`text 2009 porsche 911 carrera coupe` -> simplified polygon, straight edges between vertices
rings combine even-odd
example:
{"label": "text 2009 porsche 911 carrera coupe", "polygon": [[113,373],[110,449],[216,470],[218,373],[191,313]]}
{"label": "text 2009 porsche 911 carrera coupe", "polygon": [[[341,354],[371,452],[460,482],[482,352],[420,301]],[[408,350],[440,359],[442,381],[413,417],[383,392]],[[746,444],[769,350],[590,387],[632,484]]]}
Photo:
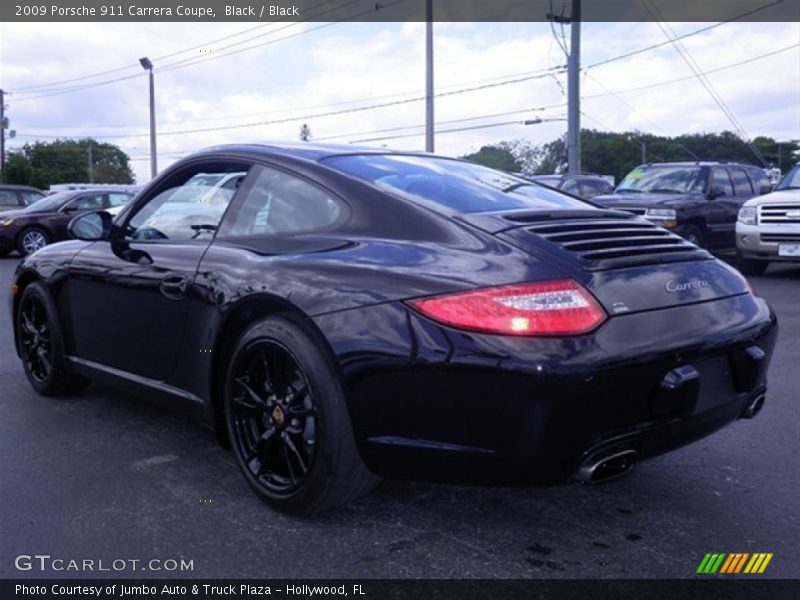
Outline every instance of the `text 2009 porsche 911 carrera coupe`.
{"label": "text 2009 porsche 911 carrera coupe", "polygon": [[208,149],[181,161],[159,176],[114,221],[102,210],[77,217],[69,226],[75,240],[40,249],[19,264],[11,298],[16,345],[31,385],[44,395],[74,393],[93,379],[109,381],[195,412],[214,425],[221,443],[231,446],[248,485],[274,508],[306,513],[344,503],[368,491],[380,476],[491,484],[543,483],[578,478],[597,482],[625,472],[638,460],[696,440],[734,420],[755,415],[764,403],[767,369],[777,335],[776,317],[738,272],[683,239],[629,213],[606,210],[522,179],[463,161],[429,155],[303,143],[292,145],[233,145]]}

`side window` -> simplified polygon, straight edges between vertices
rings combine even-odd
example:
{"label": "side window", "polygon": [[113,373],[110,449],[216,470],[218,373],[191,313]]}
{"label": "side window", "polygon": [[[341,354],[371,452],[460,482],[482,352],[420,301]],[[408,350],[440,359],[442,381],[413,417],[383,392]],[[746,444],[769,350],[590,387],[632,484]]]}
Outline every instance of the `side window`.
{"label": "side window", "polygon": [[104,208],[104,198],[105,194],[101,193],[97,194],[85,195],[71,201],[67,207],[67,211],[84,211],[99,210]]}
{"label": "side window", "polygon": [[25,206],[28,206],[41,199],[45,197],[45,196],[39,193],[28,191],[22,191],[21,193]]}
{"label": "side window", "polygon": [[577,180],[571,179],[565,181],[561,187],[562,190],[568,193],[575,195],[580,195],[580,192],[578,188],[578,184]]}
{"label": "side window", "polygon": [[764,189],[772,187],[769,178],[763,169],[756,168],[752,168],[748,171],[751,177],[754,189],[756,194],[761,194]]}
{"label": "side window", "polygon": [[124,205],[128,203],[132,196],[124,193],[108,193],[108,207],[111,208]]}
{"label": "side window", "polygon": [[230,213],[220,227],[219,238],[258,236],[278,236],[318,230],[329,226],[336,222],[343,212],[342,204],[329,194],[304,180],[275,169],[264,167],[256,167],[257,171],[250,188],[238,209]]}
{"label": "side window", "polygon": [[126,237],[133,240],[179,240],[208,239],[214,235],[227,208],[238,188],[247,175],[248,165],[223,163],[215,165],[205,165],[204,169],[189,169],[177,174],[159,191],[134,213],[126,225]]}
{"label": "side window", "polygon": [[753,195],[753,189],[745,172],[742,168],[735,167],[731,167],[730,171],[733,182],[736,195],[741,196],[746,196]]}
{"label": "side window", "polygon": [[733,187],[727,169],[718,167],[712,169],[711,180],[711,188],[718,188],[724,196],[733,196]]}
{"label": "side window", "polygon": [[0,190],[0,206],[19,206],[16,192],[12,190]]}

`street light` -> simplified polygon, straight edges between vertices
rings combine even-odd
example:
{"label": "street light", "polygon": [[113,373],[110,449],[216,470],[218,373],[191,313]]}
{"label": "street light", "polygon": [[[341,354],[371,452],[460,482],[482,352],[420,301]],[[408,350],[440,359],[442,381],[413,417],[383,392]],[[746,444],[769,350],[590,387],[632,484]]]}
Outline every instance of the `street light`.
{"label": "street light", "polygon": [[149,95],[150,117],[150,151],[151,173],[151,178],[155,178],[157,173],[156,140],[155,107],[153,65],[149,58],[143,57],[138,60],[143,68],[149,72]]}

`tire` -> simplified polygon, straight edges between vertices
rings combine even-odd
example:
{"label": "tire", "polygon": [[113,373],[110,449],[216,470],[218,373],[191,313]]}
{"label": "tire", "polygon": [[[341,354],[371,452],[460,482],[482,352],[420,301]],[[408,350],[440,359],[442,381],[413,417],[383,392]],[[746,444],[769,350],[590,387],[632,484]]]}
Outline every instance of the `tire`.
{"label": "tire", "polygon": [[737,253],[737,267],[742,274],[752,276],[759,276],[764,274],[768,266],[768,261],[756,259],[747,258]]}
{"label": "tire", "polygon": [[17,239],[17,249],[20,255],[24,257],[45,246],[50,243],[50,238],[47,232],[38,227],[30,227],[23,230],[19,235]]}
{"label": "tire", "polygon": [[308,514],[343,505],[369,492],[380,480],[363,465],[357,450],[344,397],[336,370],[317,335],[291,314],[282,314],[262,319],[244,332],[235,345],[226,369],[224,403],[226,426],[238,466],[255,494],[273,508],[286,513]]}
{"label": "tire", "polygon": [[48,291],[39,283],[31,283],[23,291],[15,317],[15,324],[20,352],[26,377],[33,388],[44,396],[57,396],[75,393],[83,389],[90,383],[89,379],[71,373],[66,365],[63,348],[63,339],[55,305]]}
{"label": "tire", "polygon": [[701,230],[696,226],[692,225],[687,227],[683,235],[684,238],[691,243],[699,247],[704,247],[704,236]]}

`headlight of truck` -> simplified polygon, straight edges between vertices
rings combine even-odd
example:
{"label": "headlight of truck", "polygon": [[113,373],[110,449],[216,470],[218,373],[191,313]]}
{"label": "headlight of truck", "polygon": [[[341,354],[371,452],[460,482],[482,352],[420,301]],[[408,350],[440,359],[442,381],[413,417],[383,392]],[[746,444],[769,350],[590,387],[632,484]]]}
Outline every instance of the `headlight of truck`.
{"label": "headlight of truck", "polygon": [[740,208],[738,215],[738,221],[746,225],[757,225],[756,221],[757,217],[756,207],[749,206]]}
{"label": "headlight of truck", "polygon": [[677,225],[677,215],[676,210],[672,209],[648,208],[644,216],[648,219],[661,226],[667,228],[675,228]]}

